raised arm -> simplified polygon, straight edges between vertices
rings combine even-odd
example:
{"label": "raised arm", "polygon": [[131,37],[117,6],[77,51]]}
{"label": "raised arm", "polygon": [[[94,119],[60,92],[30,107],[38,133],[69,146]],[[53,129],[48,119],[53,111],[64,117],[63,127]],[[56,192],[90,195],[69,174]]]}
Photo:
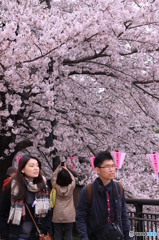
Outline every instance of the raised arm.
{"label": "raised arm", "polygon": [[59,169],[61,166],[61,164],[60,164],[53,173],[52,176],[51,180],[52,188],[56,182],[57,176]]}

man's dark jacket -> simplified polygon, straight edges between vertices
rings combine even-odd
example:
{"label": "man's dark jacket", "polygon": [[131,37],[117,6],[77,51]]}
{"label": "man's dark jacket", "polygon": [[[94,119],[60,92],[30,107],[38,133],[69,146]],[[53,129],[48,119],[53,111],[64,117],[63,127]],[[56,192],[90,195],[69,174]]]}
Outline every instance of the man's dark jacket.
{"label": "man's dark jacket", "polygon": [[[20,225],[7,224],[6,216],[10,215],[9,214],[11,202],[11,189],[10,185],[8,186],[7,186],[2,195],[2,197],[0,201],[0,236],[2,239],[9,240],[18,240],[21,230],[22,224],[22,220],[20,224]],[[42,218],[34,218],[36,222],[42,233],[47,234],[47,232],[51,234],[52,234],[52,228],[51,215],[46,216],[48,217]],[[29,240],[34,240],[39,239],[38,236],[35,226],[30,235]],[[28,207],[31,208],[31,206]]]}
{"label": "man's dark jacket", "polygon": [[[113,198],[113,190],[114,186],[116,191],[117,204],[116,211],[118,215],[120,218],[120,225],[122,232],[123,230],[124,238],[126,240],[130,240],[129,233],[130,226],[126,207],[126,204],[124,192],[123,191],[123,196],[121,200],[121,198],[119,186],[117,182],[111,181],[108,185],[104,187],[102,182],[98,177],[92,184],[92,192],[91,207],[88,215],[88,204],[87,191],[86,187],[85,187],[81,190],[80,194],[76,211],[76,226],[79,236],[81,240],[89,240],[88,235],[89,234],[96,231],[98,229],[99,229],[107,223],[106,208],[107,204],[106,199],[106,190],[107,190],[111,199]],[[87,233],[87,214],[88,216],[88,234]]]}

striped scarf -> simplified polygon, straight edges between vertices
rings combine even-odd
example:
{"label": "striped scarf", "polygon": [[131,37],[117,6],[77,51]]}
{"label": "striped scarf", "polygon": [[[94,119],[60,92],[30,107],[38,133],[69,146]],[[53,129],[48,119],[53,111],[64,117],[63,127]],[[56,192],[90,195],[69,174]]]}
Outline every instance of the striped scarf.
{"label": "striped scarf", "polygon": [[[49,192],[47,184],[46,187],[46,192],[40,192],[37,186],[37,184],[35,184],[28,179],[26,177],[25,181],[28,191],[36,193],[35,194],[35,207],[34,209],[36,218],[37,217],[45,217],[51,209],[50,204],[50,197]],[[22,217],[25,219],[25,205],[23,200],[21,200],[15,201],[14,198],[17,194],[19,190],[17,185],[15,185],[16,183],[14,179],[13,178],[11,185],[11,205],[8,220],[8,224],[11,220],[12,224],[19,225]],[[44,176],[43,179],[45,183],[46,184],[46,180]]]}

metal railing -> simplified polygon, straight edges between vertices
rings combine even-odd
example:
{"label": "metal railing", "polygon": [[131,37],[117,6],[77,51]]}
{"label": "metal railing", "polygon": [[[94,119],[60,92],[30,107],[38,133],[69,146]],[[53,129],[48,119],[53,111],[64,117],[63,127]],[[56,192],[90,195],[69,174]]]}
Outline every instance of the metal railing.
{"label": "metal railing", "polygon": [[[132,239],[137,240],[155,240],[159,239],[159,236],[151,236],[153,235],[157,235],[154,233],[157,233],[157,229],[159,229],[159,213],[145,212],[143,212],[143,206],[145,205],[150,207],[151,206],[159,206],[159,202],[158,200],[142,199],[126,199],[126,202],[129,206],[130,204],[134,206],[135,206],[136,211],[132,212],[128,212],[129,216],[130,225],[130,229],[133,233],[134,232],[138,234]],[[147,233],[146,236],[143,236],[144,234],[145,231]],[[142,232],[141,236],[138,235]]]}

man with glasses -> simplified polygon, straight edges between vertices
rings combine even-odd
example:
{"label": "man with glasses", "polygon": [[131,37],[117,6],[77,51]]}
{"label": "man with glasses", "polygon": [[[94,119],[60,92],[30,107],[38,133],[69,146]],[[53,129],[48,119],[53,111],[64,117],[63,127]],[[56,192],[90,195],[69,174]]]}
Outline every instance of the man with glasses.
{"label": "man with glasses", "polygon": [[76,226],[80,239],[81,240],[122,240],[120,239],[128,240],[133,239],[129,237],[129,229],[130,229],[128,216],[127,212],[124,192],[122,187],[122,193],[118,183],[113,181],[115,174],[115,165],[112,157],[110,153],[106,151],[102,151],[95,157],[94,164],[95,170],[99,176],[95,180],[91,185],[91,203],[90,201],[90,197],[88,193],[88,189],[89,188],[85,187],[81,190],[76,211]]}

